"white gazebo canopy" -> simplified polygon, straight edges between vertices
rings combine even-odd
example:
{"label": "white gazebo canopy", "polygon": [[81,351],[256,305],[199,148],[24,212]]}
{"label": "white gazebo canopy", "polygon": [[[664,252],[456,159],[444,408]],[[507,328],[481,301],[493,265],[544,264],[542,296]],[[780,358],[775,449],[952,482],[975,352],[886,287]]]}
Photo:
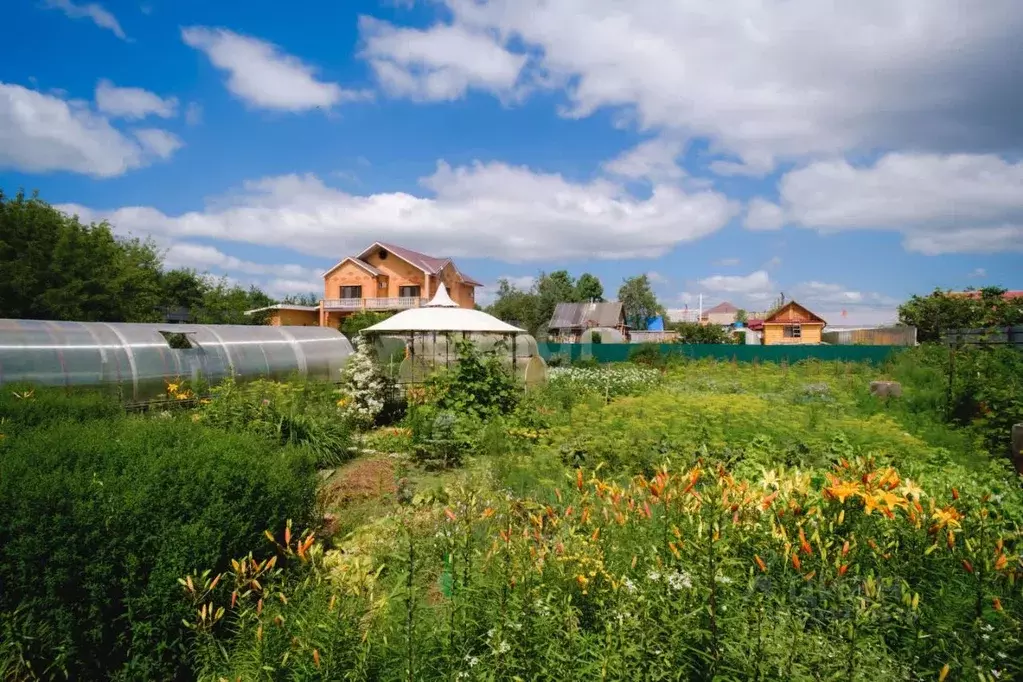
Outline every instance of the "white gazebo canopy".
{"label": "white gazebo canopy", "polygon": [[434,298],[422,307],[403,311],[377,324],[362,330],[367,333],[464,332],[510,334],[526,333],[525,330],[506,323],[493,316],[478,310],[461,308],[450,298],[444,285],[441,283]]}

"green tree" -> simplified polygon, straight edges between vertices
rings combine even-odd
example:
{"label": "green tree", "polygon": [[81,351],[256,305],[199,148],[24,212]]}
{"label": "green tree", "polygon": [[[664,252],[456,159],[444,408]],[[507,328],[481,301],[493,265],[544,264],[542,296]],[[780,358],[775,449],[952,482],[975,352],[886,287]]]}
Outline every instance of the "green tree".
{"label": "green tree", "polygon": [[589,273],[584,273],[576,280],[574,301],[579,302],[585,302],[589,301],[602,302],[604,293],[602,284],[597,277]]}
{"label": "green tree", "polygon": [[669,325],[672,330],[678,333],[677,343],[686,344],[724,344],[733,343],[731,335],[719,325],[704,325],[694,322],[680,322]]}
{"label": "green tree", "polygon": [[284,304],[310,306],[314,307],[319,304],[320,298],[318,295],[312,292],[302,293],[304,294],[290,295],[279,301]]}
{"label": "green tree", "polygon": [[181,268],[163,272],[161,279],[161,287],[164,294],[164,306],[168,309],[182,308],[187,310],[194,315],[201,305],[205,294],[206,284],[201,275],[192,269]]}
{"label": "green tree", "polygon": [[942,333],[948,330],[1009,326],[1023,323],[1023,299],[1004,299],[1005,290],[997,287],[989,287],[981,290],[974,296],[953,295],[949,292],[937,289],[927,296],[914,295],[898,308],[900,323],[916,327],[918,341],[923,342],[939,341]]}
{"label": "green tree", "polygon": [[35,195],[28,197],[21,191],[11,199],[0,192],[0,310],[0,316],[16,318],[97,321],[155,321],[161,318],[160,305],[163,295],[160,285],[161,256],[151,242],[134,239],[117,239],[106,223],[84,225],[75,217],[66,216]]}
{"label": "green tree", "polygon": [[264,321],[258,316],[245,316],[244,311],[271,305],[274,300],[256,287],[246,288],[184,268],[164,271],[162,254],[151,241],[116,237],[107,223],[85,225],[75,216],[67,216],[35,195],[27,197],[23,191],[11,198],[0,192],[0,296],[0,318],[125,322],[162,322],[168,309],[187,308],[196,322],[215,324],[252,324]]}
{"label": "green tree", "polygon": [[488,313],[506,322],[522,326],[532,335],[536,335],[540,327],[550,319],[541,320],[540,308],[538,295],[532,291],[522,291],[503,278],[498,283],[498,290],[494,301],[487,309]]}
{"label": "green tree", "polygon": [[736,321],[741,323],[745,325],[748,321],[748,312],[744,309],[737,309],[735,317]]}
{"label": "green tree", "polygon": [[204,280],[205,287],[199,309],[193,312],[196,323],[204,324],[263,324],[266,317],[244,315],[245,311],[271,306],[275,301],[264,292],[253,286],[246,288],[229,282],[226,277],[218,278],[206,276]]}
{"label": "green tree", "polygon": [[649,319],[657,315],[665,314],[664,308],[659,303],[652,289],[647,275],[644,274],[626,279],[620,288],[618,294],[618,299],[623,305],[627,322],[632,329],[645,330]]}
{"label": "green tree", "polygon": [[349,340],[354,340],[363,330],[393,316],[394,312],[359,311],[342,319],[339,329]]}

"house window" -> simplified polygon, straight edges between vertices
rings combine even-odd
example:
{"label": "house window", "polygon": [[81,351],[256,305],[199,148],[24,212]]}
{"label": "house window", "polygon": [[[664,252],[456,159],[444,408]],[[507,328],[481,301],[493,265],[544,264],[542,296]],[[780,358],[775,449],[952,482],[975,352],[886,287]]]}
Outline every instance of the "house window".
{"label": "house window", "polygon": [[796,324],[794,325],[786,325],[784,328],[784,332],[783,334],[784,338],[801,338],[801,329],[800,325]]}
{"label": "house window", "polygon": [[362,289],[361,284],[357,286],[341,286],[341,299],[362,299]]}
{"label": "house window", "polygon": [[420,286],[416,285],[417,286],[403,286],[399,287],[399,297],[404,298],[416,298],[420,297]]}

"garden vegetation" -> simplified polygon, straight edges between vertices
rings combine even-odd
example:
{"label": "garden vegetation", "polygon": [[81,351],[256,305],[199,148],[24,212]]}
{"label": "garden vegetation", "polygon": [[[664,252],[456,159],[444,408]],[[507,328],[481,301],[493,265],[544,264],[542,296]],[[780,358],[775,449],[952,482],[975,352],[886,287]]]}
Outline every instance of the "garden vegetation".
{"label": "garden vegetation", "polygon": [[[548,383],[524,392],[499,358],[463,342],[453,368],[409,389],[404,415],[382,408],[394,388],[366,362],[355,361],[339,386],[268,382],[222,385],[196,406],[145,416],[125,416],[101,394],[4,389],[0,449],[0,679],[397,680],[1007,680],[1023,676],[1023,491],[1007,456],[1009,424],[1023,420],[1018,351],[975,349],[921,348],[902,351],[885,365],[808,361],[790,365],[656,359],[644,351],[627,364],[552,368]],[[868,384],[879,379],[902,382],[902,398],[872,396]],[[365,484],[366,471],[383,472],[383,483]]]}

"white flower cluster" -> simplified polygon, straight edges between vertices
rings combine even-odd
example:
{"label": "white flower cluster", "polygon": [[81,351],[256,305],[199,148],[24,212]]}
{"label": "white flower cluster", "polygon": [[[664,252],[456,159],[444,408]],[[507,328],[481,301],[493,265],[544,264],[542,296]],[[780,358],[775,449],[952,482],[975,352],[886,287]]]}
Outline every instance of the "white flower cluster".
{"label": "white flower cluster", "polygon": [[355,344],[355,352],[349,358],[341,373],[341,398],[338,402],[339,409],[346,415],[364,425],[371,425],[384,406],[387,388],[387,382],[382,372],[373,359],[371,343],[357,337]]}
{"label": "white flower cluster", "polygon": [[630,365],[614,365],[595,368],[551,368],[548,373],[548,382],[553,384],[562,383],[584,390],[588,390],[612,396],[626,395],[656,384],[661,376],[658,370]]}
{"label": "white flower cluster", "polygon": [[652,582],[659,582],[663,576],[668,586],[673,590],[678,591],[692,588],[692,580],[690,575],[685,571],[673,571],[664,575],[655,570],[651,570],[646,577]]}

